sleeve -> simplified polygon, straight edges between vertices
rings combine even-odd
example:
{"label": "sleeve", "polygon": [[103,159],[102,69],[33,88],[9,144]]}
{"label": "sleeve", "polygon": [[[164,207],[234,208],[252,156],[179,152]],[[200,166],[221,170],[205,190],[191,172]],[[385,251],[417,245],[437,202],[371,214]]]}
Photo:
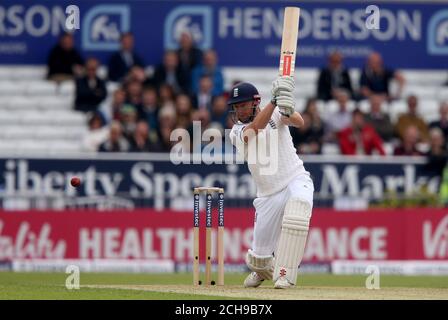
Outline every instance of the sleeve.
{"label": "sleeve", "polygon": [[119,72],[118,68],[119,60],[118,56],[114,53],[115,54],[112,54],[109,60],[108,67],[108,79],[111,81],[115,81],[119,80]]}
{"label": "sleeve", "polygon": [[380,155],[386,155],[385,151],[383,147],[383,143],[381,138],[380,137],[373,128],[372,130],[373,138],[373,142],[374,146],[378,151]]}
{"label": "sleeve", "polygon": [[150,79],[152,80],[150,80],[157,88],[161,86],[162,83],[166,81],[165,80],[166,77],[164,73],[163,67],[162,65],[158,65],[156,68],[154,73],[152,77]]}
{"label": "sleeve", "polygon": [[363,69],[360,79],[359,84],[360,82],[360,87],[364,86],[369,87],[369,83],[367,75],[365,69]]}
{"label": "sleeve", "polygon": [[323,100],[327,100],[331,98],[329,93],[327,92],[329,91],[328,88],[326,81],[325,71],[324,69],[321,69],[318,80],[317,89],[317,95],[319,99]]}
{"label": "sleeve", "polygon": [[143,68],[144,68],[145,64],[143,60],[138,54],[134,53],[133,52],[134,58],[133,56],[134,62],[134,64]]}
{"label": "sleeve", "polygon": [[76,79],[75,85],[76,91],[76,100],[83,101],[87,98],[89,98],[91,94],[91,92],[89,89],[88,85],[85,85],[85,78],[78,78],[80,79]]}
{"label": "sleeve", "polygon": [[102,102],[107,96],[107,89],[105,81],[98,79],[98,84],[97,97],[99,102],[98,103]]}
{"label": "sleeve", "polygon": [[353,95],[353,89],[350,75],[348,71],[349,70],[344,70],[344,82],[345,90],[346,88],[349,92],[352,97]]}
{"label": "sleeve", "polygon": [[346,130],[343,130],[338,133],[339,146],[342,154],[345,155],[354,155],[355,153],[355,151],[351,142],[349,138],[350,132]]}
{"label": "sleeve", "polygon": [[237,147],[238,143],[244,142],[243,135],[243,131],[246,126],[245,125],[241,125],[235,124],[232,128],[229,134],[229,137],[232,144],[233,145],[236,147]]}
{"label": "sleeve", "polygon": [[85,63],[83,58],[80,53],[76,50],[74,50],[75,62],[74,60],[75,64],[81,65],[85,65],[83,64]]}
{"label": "sleeve", "polygon": [[55,48],[53,48],[50,52],[47,63],[48,67],[48,76],[50,76],[57,72],[54,71],[56,63],[57,60],[57,57]]}
{"label": "sleeve", "polygon": [[281,115],[279,110],[277,106],[274,110],[273,114],[272,112],[271,120],[269,121],[274,121],[275,124],[277,128],[281,126],[285,126],[285,125],[281,120]]}
{"label": "sleeve", "polygon": [[216,95],[220,95],[223,93],[224,89],[224,81],[222,72],[220,68],[215,72],[214,81],[214,85],[213,94]]}
{"label": "sleeve", "polygon": [[388,68],[390,69],[386,69],[385,75],[386,77],[386,79],[388,82],[395,77],[395,75],[396,71],[392,69]]}
{"label": "sleeve", "polygon": [[191,77],[191,89],[193,93],[197,93],[199,90],[199,83],[201,72],[201,67],[197,67],[193,69]]}

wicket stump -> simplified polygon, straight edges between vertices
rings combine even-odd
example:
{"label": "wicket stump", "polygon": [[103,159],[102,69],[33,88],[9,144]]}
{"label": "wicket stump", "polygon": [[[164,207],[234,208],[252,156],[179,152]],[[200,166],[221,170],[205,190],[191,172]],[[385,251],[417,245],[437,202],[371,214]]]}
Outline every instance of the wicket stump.
{"label": "wicket stump", "polygon": [[200,234],[199,236],[200,218],[199,214],[200,212],[199,204],[200,192],[206,192],[206,238],[205,249],[206,253],[205,270],[205,285],[212,285],[213,283],[211,279],[211,242],[212,220],[212,192],[218,192],[218,232],[217,238],[218,273],[217,285],[224,285],[224,249],[223,245],[224,231],[224,189],[215,187],[198,187],[194,189],[194,219],[193,224],[194,244],[193,253],[194,257],[193,262],[193,285],[201,285],[199,278],[200,273],[199,268],[199,254]]}

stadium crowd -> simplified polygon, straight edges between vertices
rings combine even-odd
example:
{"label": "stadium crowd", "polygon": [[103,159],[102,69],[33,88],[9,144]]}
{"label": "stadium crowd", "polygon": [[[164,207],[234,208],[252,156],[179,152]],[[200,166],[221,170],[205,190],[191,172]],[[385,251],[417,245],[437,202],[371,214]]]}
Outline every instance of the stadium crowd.
{"label": "stadium crowd", "polygon": [[[67,33],[61,36],[59,43],[50,52],[48,63],[48,79],[56,81],[75,79],[76,89],[75,110],[89,114],[89,126],[91,134],[87,138],[93,150],[105,152],[168,152],[173,144],[170,140],[170,134],[176,128],[183,128],[191,131],[193,121],[200,121],[203,130],[212,127],[223,131],[233,125],[226,103],[227,97],[223,73],[215,50],[201,50],[195,47],[192,35],[186,32],[179,38],[179,49],[165,52],[161,62],[150,75],[146,72],[144,60],[134,49],[134,38],[132,33],[121,34],[121,49],[110,56],[107,79],[98,78],[99,61],[92,57],[84,59],[74,46],[73,36]],[[417,95],[406,96],[408,110],[399,116],[396,122],[392,121],[387,113],[382,110],[383,103],[401,98],[405,79],[400,72],[386,67],[379,53],[373,52],[368,56],[359,81],[359,90],[355,90],[348,70],[344,67],[342,54],[335,52],[329,55],[327,65],[320,70],[315,98],[309,99],[302,113],[306,125],[301,128],[290,128],[294,143],[299,154],[318,154],[322,152],[322,145],[327,142],[337,144],[341,154],[352,155],[392,154],[398,156],[429,156],[444,164],[447,154],[446,141],[448,133],[448,102],[442,102],[439,109],[440,119],[428,124],[419,114],[421,109]],[[335,100],[339,108],[328,120],[318,111],[317,102]],[[108,97],[106,81],[117,83],[115,91]],[[362,101],[368,101],[370,110],[362,112],[356,105]],[[397,84],[397,90],[390,92],[392,80]],[[384,143],[393,146],[390,152],[385,150]]]}

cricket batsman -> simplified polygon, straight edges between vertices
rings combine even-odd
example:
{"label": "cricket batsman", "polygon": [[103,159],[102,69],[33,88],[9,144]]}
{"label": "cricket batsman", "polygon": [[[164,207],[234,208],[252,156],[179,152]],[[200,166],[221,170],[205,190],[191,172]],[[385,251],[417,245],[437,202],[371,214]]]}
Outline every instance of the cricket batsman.
{"label": "cricket batsman", "polygon": [[314,185],[309,173],[305,169],[302,161],[298,156],[290,135],[289,126],[299,127],[303,125],[304,121],[300,113],[296,112],[293,92],[295,85],[293,77],[287,76],[279,76],[273,83],[271,93],[271,101],[261,110],[259,106],[261,99],[257,89],[251,84],[242,82],[236,85],[231,90],[228,101],[235,123],[230,133],[230,139],[239,152],[243,152],[246,161],[251,148],[240,149],[249,143],[264,129],[269,136],[269,130],[277,130],[278,141],[267,140],[266,150],[268,154],[271,146],[275,143],[278,150],[278,167],[273,174],[262,174],[261,163],[247,163],[257,189],[257,197],[253,202],[256,212],[252,248],[247,251],[246,262],[251,272],[244,281],[244,287],[257,287],[265,280],[273,279],[275,288],[288,288],[296,284],[298,268],[303,257],[312,212]]}

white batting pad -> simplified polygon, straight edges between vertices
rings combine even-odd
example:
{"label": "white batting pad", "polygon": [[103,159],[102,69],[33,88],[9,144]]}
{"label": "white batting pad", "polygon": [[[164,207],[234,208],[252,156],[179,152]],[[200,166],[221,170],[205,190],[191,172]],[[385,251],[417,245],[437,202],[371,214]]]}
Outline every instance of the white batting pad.
{"label": "white batting pad", "polygon": [[256,255],[250,248],[246,256],[246,263],[249,269],[258,273],[263,279],[268,280],[272,279],[273,273],[273,259],[272,255],[266,256],[262,256]]}
{"label": "white batting pad", "polygon": [[276,255],[273,280],[275,281],[281,276],[285,277],[291,285],[295,285],[297,279],[298,267],[300,264],[303,257],[309,227],[309,223],[311,215],[311,207],[309,203],[299,199],[294,198],[289,200],[286,205],[282,225],[282,229]]}

